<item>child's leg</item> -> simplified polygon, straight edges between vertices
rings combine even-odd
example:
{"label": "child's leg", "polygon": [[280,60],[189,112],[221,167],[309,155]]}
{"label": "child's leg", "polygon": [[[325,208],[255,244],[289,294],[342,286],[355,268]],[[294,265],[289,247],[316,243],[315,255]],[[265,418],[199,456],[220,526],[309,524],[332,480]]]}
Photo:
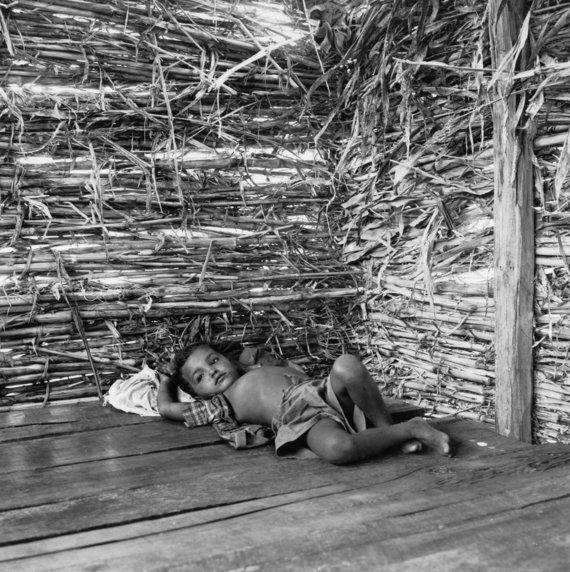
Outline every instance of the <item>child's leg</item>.
{"label": "child's leg", "polygon": [[[366,417],[374,427],[380,427],[392,424],[392,420],[377,385],[368,371],[358,357],[347,354],[338,358],[333,365],[330,375],[332,388],[344,410],[350,415],[355,405],[361,409]],[[421,443],[413,439],[412,441],[402,444],[402,451],[406,453],[412,453],[421,451]]]}
{"label": "child's leg", "polygon": [[369,421],[376,427],[391,425],[392,420],[377,385],[366,368],[356,356],[346,354],[336,359],[330,373],[330,380],[332,388],[344,410],[351,415],[354,405],[361,409]]}
{"label": "child's leg", "polygon": [[307,434],[306,439],[308,447],[321,458],[331,463],[341,465],[376,457],[394,447],[410,441],[416,440],[428,446],[436,448],[439,452],[446,455],[450,454],[449,438],[446,434],[431,427],[425,419],[419,418],[414,418],[398,424],[371,428],[356,434],[347,433],[340,425],[331,419],[321,419]]}

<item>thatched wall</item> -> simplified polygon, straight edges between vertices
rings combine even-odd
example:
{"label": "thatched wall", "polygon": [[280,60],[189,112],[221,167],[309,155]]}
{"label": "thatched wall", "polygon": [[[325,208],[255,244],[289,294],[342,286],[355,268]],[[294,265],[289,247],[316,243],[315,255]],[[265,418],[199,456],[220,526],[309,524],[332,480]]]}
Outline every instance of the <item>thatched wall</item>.
{"label": "thatched wall", "polygon": [[[50,3],[18,1],[3,8],[2,119],[6,122],[0,133],[2,202],[4,325],[1,333],[4,396],[40,400],[48,387],[62,396],[95,392],[94,369],[105,382],[198,336],[267,343],[294,357],[323,363],[352,344],[357,323],[359,348],[387,391],[425,405],[435,415],[453,414],[494,421],[493,176],[491,69],[486,0],[347,2],[321,5],[310,25],[307,15],[313,2],[215,2],[210,8],[197,1],[92,3],[55,1]],[[523,95],[523,126],[535,136],[536,223],[535,439],[570,440],[570,385],[567,366],[570,251],[568,208],[570,151],[568,102],[570,2],[538,1],[523,32],[530,38],[532,70],[517,77],[513,87]],[[366,321],[354,310],[359,285],[356,268],[366,272]],[[345,218],[339,229],[338,204],[343,203]],[[351,268],[340,263],[340,245]],[[91,347],[92,364],[83,350]]]}
{"label": "thatched wall", "polygon": [[[355,107],[352,132],[338,167],[351,189],[352,198],[344,205],[349,215],[347,258],[369,268],[368,327],[362,331],[362,344],[377,351],[376,373],[394,394],[416,400],[437,415],[454,414],[489,421],[494,419],[493,182],[493,161],[490,87],[495,76],[490,61],[486,1],[460,0],[435,3],[419,2],[374,2],[366,12],[352,11],[362,30],[345,55],[354,67],[353,82],[346,88],[346,108]],[[524,95],[523,124],[531,134],[535,130],[536,283],[535,376],[536,405],[533,431],[537,440],[570,440],[570,366],[568,359],[570,292],[569,157],[570,3],[538,1],[523,32],[530,38],[532,70],[516,78],[513,88]]]}
{"label": "thatched wall", "polygon": [[99,395],[119,375],[137,371],[145,360],[152,366],[185,343],[202,338],[265,345],[317,368],[348,347],[353,303],[358,293],[357,271],[341,264],[334,213],[342,200],[327,164],[330,138],[323,125],[333,103],[328,82],[314,83],[322,74],[304,14],[288,15],[281,2],[100,2],[53,0],[49,2],[21,1],[2,4],[0,55],[1,253],[0,404]]}

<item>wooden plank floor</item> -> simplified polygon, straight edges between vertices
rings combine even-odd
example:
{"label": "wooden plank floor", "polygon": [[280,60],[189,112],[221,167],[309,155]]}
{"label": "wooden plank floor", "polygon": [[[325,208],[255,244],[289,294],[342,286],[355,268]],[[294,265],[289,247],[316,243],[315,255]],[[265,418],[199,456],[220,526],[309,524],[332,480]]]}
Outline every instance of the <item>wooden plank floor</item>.
{"label": "wooden plank floor", "polygon": [[446,458],[431,452],[408,456],[396,453],[382,459],[340,469],[317,460],[277,460],[270,447],[237,452],[219,441],[211,427],[189,430],[182,425],[153,418],[142,418],[90,403],[24,409],[0,414],[1,503],[0,522],[0,569],[13,571],[74,570],[139,571],[143,570],[240,571],[312,570],[429,571],[568,571],[570,559],[570,447],[561,445],[530,446],[496,436],[490,427],[465,420],[439,423],[453,437],[454,457]]}

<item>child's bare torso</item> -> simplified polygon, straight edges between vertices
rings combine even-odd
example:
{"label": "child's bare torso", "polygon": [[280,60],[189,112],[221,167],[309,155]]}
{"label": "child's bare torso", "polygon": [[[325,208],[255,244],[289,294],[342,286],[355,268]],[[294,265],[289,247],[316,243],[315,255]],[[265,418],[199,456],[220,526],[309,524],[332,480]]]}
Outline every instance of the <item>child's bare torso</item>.
{"label": "child's bare torso", "polygon": [[253,423],[271,426],[273,419],[279,412],[284,390],[296,380],[308,378],[304,373],[291,367],[269,366],[262,366],[249,371],[236,380],[233,384],[224,394],[232,406],[237,421],[244,423]]}

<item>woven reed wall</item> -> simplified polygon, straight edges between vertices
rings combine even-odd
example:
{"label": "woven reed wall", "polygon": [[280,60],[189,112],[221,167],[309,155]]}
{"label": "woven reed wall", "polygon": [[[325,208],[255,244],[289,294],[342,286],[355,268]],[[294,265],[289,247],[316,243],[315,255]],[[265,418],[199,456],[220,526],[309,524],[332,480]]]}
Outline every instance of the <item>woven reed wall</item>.
{"label": "woven reed wall", "polygon": [[[94,393],[93,369],[99,370],[104,383],[198,336],[268,343],[293,357],[322,364],[355,342],[386,392],[422,403],[434,416],[452,414],[492,422],[494,417],[493,290],[493,161],[490,86],[493,80],[488,43],[486,0],[366,2],[321,5],[321,24],[309,32],[304,3],[298,2],[283,16],[284,36],[274,36],[283,2],[215,3],[210,9],[197,2],[146,3],[18,2],[3,10],[2,118],[6,122],[0,133],[2,202],[4,325],[1,335],[4,399],[42,399],[47,389],[62,397]],[[537,1],[524,32],[531,38],[533,70],[516,78],[514,88],[525,94],[524,121],[535,134],[536,225],[535,440],[570,440],[570,384],[567,364],[569,288],[568,172],[570,161],[568,94],[570,2]],[[354,311],[358,290],[357,268],[367,273],[365,321]],[[344,206],[344,225],[338,229],[338,202]],[[42,156],[57,160],[40,165],[28,160]],[[95,367],[86,360],[85,341],[92,351]],[[339,263],[340,245],[351,268]],[[259,50],[283,41],[282,49]]]}
{"label": "woven reed wall", "polygon": [[[368,268],[369,294],[367,327],[362,329],[362,348],[373,348],[378,357],[372,366],[388,392],[422,403],[436,416],[451,414],[492,422],[494,418],[493,186],[492,123],[490,89],[494,75],[490,60],[486,1],[460,0],[438,2],[374,2],[366,12],[352,11],[362,31],[346,51],[346,58],[354,67],[353,81],[345,91],[347,107],[355,107],[352,132],[338,167],[344,174],[352,198],[344,204],[348,214],[347,258]],[[570,228],[569,221],[570,107],[570,2],[537,1],[523,32],[530,42],[532,70],[515,78],[512,88],[523,95],[522,124],[534,137],[536,233],[535,392],[534,438],[538,441],[556,440],[570,442],[570,365],[568,361],[570,290]]]}
{"label": "woven reed wall", "polygon": [[317,370],[348,347],[353,302],[358,293],[357,270],[344,266],[336,240],[340,195],[334,187],[333,173],[327,168],[328,136],[322,125],[332,106],[328,82],[314,83],[323,74],[303,15],[295,21],[280,2],[119,1],[103,2],[52,0],[3,3],[1,8],[0,83],[0,210],[0,404],[98,395],[120,375],[138,370],[144,360],[152,366],[186,343],[202,339],[264,344]]}

